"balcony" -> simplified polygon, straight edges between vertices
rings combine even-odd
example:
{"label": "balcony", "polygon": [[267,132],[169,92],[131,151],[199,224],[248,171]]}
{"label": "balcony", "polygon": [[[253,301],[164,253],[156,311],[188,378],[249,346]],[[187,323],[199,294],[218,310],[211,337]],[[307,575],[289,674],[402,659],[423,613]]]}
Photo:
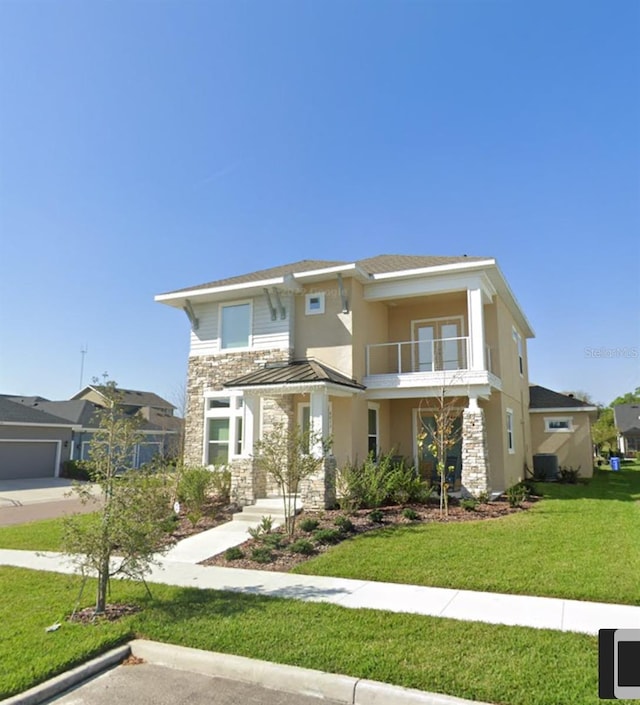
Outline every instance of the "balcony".
{"label": "balcony", "polygon": [[489,346],[484,346],[484,360],[472,360],[472,350],[471,341],[468,336],[436,339],[375,344],[366,345],[366,375],[363,381],[369,390],[406,390],[431,387],[435,388],[463,386],[475,386],[501,388],[500,381],[493,369],[492,352]]}

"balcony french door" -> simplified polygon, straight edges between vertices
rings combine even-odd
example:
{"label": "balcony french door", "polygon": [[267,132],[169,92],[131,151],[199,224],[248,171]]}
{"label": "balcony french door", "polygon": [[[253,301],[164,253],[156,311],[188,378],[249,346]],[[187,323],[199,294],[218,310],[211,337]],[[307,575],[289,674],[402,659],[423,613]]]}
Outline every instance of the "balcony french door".
{"label": "balcony french door", "polygon": [[462,337],[462,318],[448,318],[420,321],[413,321],[413,353],[414,357],[413,366],[415,371],[426,371],[458,370],[464,368],[466,364],[465,355],[465,341]]}

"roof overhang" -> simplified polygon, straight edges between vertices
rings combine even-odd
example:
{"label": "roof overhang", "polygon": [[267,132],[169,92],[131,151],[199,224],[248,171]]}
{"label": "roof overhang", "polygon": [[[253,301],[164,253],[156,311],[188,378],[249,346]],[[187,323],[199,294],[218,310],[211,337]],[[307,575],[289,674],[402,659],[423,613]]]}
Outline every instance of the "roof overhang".
{"label": "roof overhang", "polygon": [[301,394],[321,391],[325,391],[332,396],[338,396],[349,397],[355,394],[362,394],[366,390],[358,388],[325,381],[317,381],[315,382],[297,382],[273,384],[243,385],[223,385],[226,389],[230,389],[241,391],[248,394],[256,394],[261,395],[270,394],[279,396],[287,394]]}
{"label": "roof overhang", "polygon": [[[76,424],[52,423],[48,423],[44,422],[42,423],[10,421],[0,421],[0,426],[22,427],[41,428],[56,428],[67,429],[73,431],[81,430],[81,426]],[[26,442],[31,439],[25,439]]]}
{"label": "roof overhang", "polygon": [[529,413],[560,413],[597,412],[598,408],[595,406],[585,406],[583,407],[558,407],[536,408],[529,408]]}

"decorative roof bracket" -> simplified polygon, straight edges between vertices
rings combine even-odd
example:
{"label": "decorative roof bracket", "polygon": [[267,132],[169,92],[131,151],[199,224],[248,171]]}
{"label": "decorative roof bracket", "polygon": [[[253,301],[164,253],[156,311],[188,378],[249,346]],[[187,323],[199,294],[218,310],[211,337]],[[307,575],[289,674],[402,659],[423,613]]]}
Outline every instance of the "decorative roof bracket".
{"label": "decorative roof bracket", "polygon": [[183,308],[191,324],[193,331],[198,330],[199,326],[199,320],[196,316],[194,311],[190,300],[186,298]]}
{"label": "decorative roof bracket", "polygon": [[270,312],[271,320],[274,321],[277,319],[277,313],[275,308],[272,303],[268,288],[265,287],[263,290]]}
{"label": "decorative roof bracket", "polygon": [[346,294],[344,288],[343,281],[341,273],[337,273],[338,285],[342,306],[342,313],[344,314],[349,313],[349,309]]}
{"label": "decorative roof bracket", "polygon": [[286,311],[281,301],[280,294],[278,290],[274,286],[273,290],[273,294],[276,302],[277,308],[280,314],[280,319],[285,321],[286,317]]}

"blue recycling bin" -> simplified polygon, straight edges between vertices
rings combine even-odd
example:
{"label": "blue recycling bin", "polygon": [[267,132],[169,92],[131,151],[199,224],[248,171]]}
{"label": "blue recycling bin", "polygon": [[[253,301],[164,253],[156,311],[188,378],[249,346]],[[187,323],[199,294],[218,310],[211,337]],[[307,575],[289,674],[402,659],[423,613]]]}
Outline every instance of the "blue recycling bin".
{"label": "blue recycling bin", "polygon": [[612,472],[613,471],[619,471],[620,469],[620,458],[618,457],[610,457],[610,463]]}

